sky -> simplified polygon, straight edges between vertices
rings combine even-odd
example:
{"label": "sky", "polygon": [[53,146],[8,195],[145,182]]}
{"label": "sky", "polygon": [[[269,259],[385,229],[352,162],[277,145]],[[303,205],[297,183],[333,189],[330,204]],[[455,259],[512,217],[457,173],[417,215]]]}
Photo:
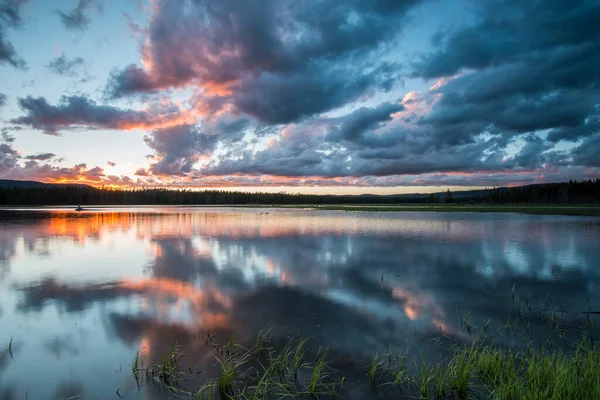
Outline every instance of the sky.
{"label": "sky", "polygon": [[0,178],[54,182],[78,182],[107,187],[148,187],[207,188],[300,193],[401,193],[519,185],[600,177],[600,23],[600,0],[179,0],[0,0]]}

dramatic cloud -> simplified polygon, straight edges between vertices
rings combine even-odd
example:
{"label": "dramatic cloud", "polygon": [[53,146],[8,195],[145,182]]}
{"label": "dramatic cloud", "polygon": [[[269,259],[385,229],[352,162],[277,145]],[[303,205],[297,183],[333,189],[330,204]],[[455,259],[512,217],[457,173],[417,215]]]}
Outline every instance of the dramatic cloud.
{"label": "dramatic cloud", "polygon": [[[600,68],[600,5],[597,0],[556,0],[525,2],[519,0],[459,1],[447,25],[431,17],[447,7],[439,2],[379,0],[330,0],[308,3],[285,0],[153,0],[147,14],[128,22],[140,48],[140,62],[108,70],[103,105],[84,94],[63,96],[56,104],[44,97],[13,94],[24,113],[7,117],[8,122],[55,135],[65,130],[140,129],[150,152],[147,165],[131,167],[127,184],[171,186],[297,186],[502,185],[600,177]],[[46,66],[59,75],[75,77],[85,69],[84,58],[61,53]],[[66,26],[84,28],[96,1],[78,0],[72,12],[60,12]],[[9,1],[2,11],[2,31],[19,26],[21,1]],[[5,165],[39,161],[5,152]],[[411,40],[415,32],[433,37],[430,46]],[[101,176],[100,182],[124,182],[125,177]],[[61,165],[60,159],[52,158],[52,164]],[[115,159],[123,169],[128,163]]]}
{"label": "dramatic cloud", "polygon": [[73,10],[69,12],[65,12],[58,10],[56,11],[59,16],[62,23],[67,29],[77,29],[82,30],[86,29],[91,21],[90,17],[88,15],[88,11],[94,7],[100,13],[102,10],[102,4],[97,0],[77,0],[77,4]]}
{"label": "dramatic cloud", "polygon": [[71,59],[67,58],[63,52],[60,56],[53,59],[48,63],[47,67],[53,72],[59,75],[70,77],[75,77],[79,75],[78,69],[84,66],[85,61],[82,57],[78,57]]}
{"label": "dramatic cloud", "polygon": [[327,140],[335,142],[343,140],[354,141],[358,140],[369,131],[373,131],[392,119],[391,115],[404,109],[403,105],[396,104],[385,103],[374,109],[363,107],[344,118],[339,127],[335,127],[329,132]]}
{"label": "dramatic cloud", "polygon": [[151,110],[133,110],[123,109],[111,106],[99,105],[85,96],[63,96],[60,103],[55,106],[49,104],[45,98],[30,97],[19,99],[19,105],[25,111],[27,115],[11,120],[14,124],[28,125],[45,133],[55,135],[62,129],[72,129],[78,127],[86,127],[94,129],[154,129],[182,124],[192,118],[191,113],[170,109],[157,115]]}
{"label": "dramatic cloud", "polygon": [[575,149],[574,154],[574,162],[576,165],[580,165],[592,167],[600,167],[600,133],[595,134],[597,135],[585,139],[579,147]]}
{"label": "dramatic cloud", "polygon": [[600,100],[600,70],[594,66],[600,65],[600,26],[596,22],[600,17],[600,4],[595,1],[572,1],[559,0],[524,2],[516,0],[495,0],[477,3],[479,20],[447,35],[441,33],[436,36],[436,49],[420,58],[414,65],[413,75],[427,78],[450,77],[449,81],[436,89],[440,99],[429,114],[421,120],[421,124],[430,124],[440,129],[454,128],[452,135],[443,138],[447,143],[464,142],[485,131],[497,132],[509,136],[551,129],[548,139],[554,142],[562,140],[575,140],[597,132]]}
{"label": "dramatic cloud", "polygon": [[[194,164],[203,156],[210,154],[215,147],[217,140],[217,136],[213,135],[208,135],[199,131],[198,127],[187,125],[174,127],[155,131],[152,135],[144,138],[149,147],[155,151],[159,159],[159,161],[151,166],[151,172],[156,175],[183,175],[190,172]],[[138,170],[139,174],[136,171],[136,175],[142,175],[144,172]]]}
{"label": "dramatic cloud", "polygon": [[403,27],[407,12],[421,1],[415,0],[398,2],[385,0],[336,2],[326,1],[313,4],[274,0],[262,1],[213,0],[172,2],[161,0],[155,3],[148,32],[149,37],[143,48],[144,68],[132,65],[114,73],[106,91],[114,97],[193,85],[201,88],[205,103],[215,104],[215,98],[263,121],[271,123],[284,123],[332,109],[375,91],[390,90],[397,77],[400,66],[379,60],[377,55],[390,45]]}
{"label": "dramatic cloud", "polygon": [[[435,36],[437,49],[416,63],[415,75],[429,77],[450,76],[466,68],[478,70],[537,59],[544,53],[557,57],[545,61],[550,64],[559,61],[571,52],[586,46],[597,46],[600,27],[595,22],[600,16],[600,6],[595,0],[580,0],[575,2],[564,0],[535,1],[525,3],[518,0],[491,0],[477,4],[481,18],[476,23],[445,35],[441,33]],[[567,74],[585,64],[579,63],[564,71],[557,71],[557,74]],[[589,53],[588,56],[593,58],[598,55]],[[595,69],[589,65],[590,70]]]}
{"label": "dramatic cloud", "polygon": [[592,117],[588,117],[583,124],[570,127],[568,126],[556,128],[549,132],[547,139],[552,142],[558,142],[562,140],[569,141],[576,141],[584,137],[588,137],[600,132],[600,115]]}
{"label": "dramatic cloud", "polygon": [[223,114],[218,119],[204,119],[200,124],[192,125],[184,125],[156,130],[144,137],[145,142],[155,153],[153,157],[154,162],[147,171],[143,169],[137,171],[136,175],[144,176],[150,172],[155,175],[168,176],[168,175],[183,176],[191,172],[195,164],[203,159],[207,160],[214,152],[220,143],[223,147],[236,146],[246,146],[242,139],[248,131],[255,135],[265,135],[269,130],[252,124],[251,120],[245,117],[228,114]]}
{"label": "dramatic cloud", "polygon": [[6,38],[6,28],[16,28],[20,26],[22,22],[21,9],[26,0],[2,0],[0,3],[0,65],[3,63],[7,63],[17,68],[25,68],[26,66],[25,62],[18,56],[14,47]]}

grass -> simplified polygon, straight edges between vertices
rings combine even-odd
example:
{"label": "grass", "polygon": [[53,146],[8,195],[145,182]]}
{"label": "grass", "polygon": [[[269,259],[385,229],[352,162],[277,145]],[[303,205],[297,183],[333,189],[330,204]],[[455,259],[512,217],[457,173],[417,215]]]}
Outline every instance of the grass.
{"label": "grass", "polygon": [[553,351],[534,351],[518,352],[511,350],[503,350],[486,347],[478,350],[477,354],[472,352],[461,356],[470,361],[471,368],[481,387],[491,397],[497,399],[600,399],[600,352],[597,346],[581,343],[575,353],[571,354],[563,350]]}
{"label": "grass", "polygon": [[144,361],[139,359],[139,353],[137,353],[132,363],[132,373],[139,388],[149,382],[153,382],[171,393],[179,393],[181,390],[181,384],[185,375],[181,370],[181,361],[185,355],[178,351],[180,347],[174,344],[169,353],[165,354],[161,362],[150,361],[147,365],[144,366]]}
{"label": "grass", "polygon": [[[428,399],[463,399],[472,398],[505,399],[600,399],[600,349],[583,337],[572,351],[566,350],[529,349],[521,351],[497,348],[475,341],[468,346],[456,347],[450,359],[433,363],[413,359],[413,372],[409,373],[405,366],[406,356],[395,357],[390,353],[384,356],[376,355],[365,372],[375,392],[378,387],[392,387],[398,397]],[[303,398],[312,399],[333,398],[338,394],[343,398],[346,378],[338,376],[328,360],[326,350],[319,350],[314,362],[304,362],[307,338],[296,342],[288,342],[280,353],[273,348],[265,348],[267,352],[266,364],[257,363],[255,367],[249,366],[260,357],[256,348],[240,350],[226,357],[217,359],[219,371],[215,379],[208,379],[196,392],[175,391],[173,380],[181,374],[171,370],[171,360],[177,360],[179,352],[174,349],[166,358],[168,367],[160,366],[157,372],[151,365],[145,368],[143,373],[158,377],[154,382],[179,395],[190,394],[196,399],[236,399],[249,400],[289,398]],[[297,376],[300,370],[308,372],[303,380]],[[162,370],[170,371],[168,377],[164,376]],[[140,366],[137,356],[133,364]],[[247,372],[243,372],[244,367],[249,367]]]}
{"label": "grass", "polygon": [[214,335],[209,334],[205,336],[206,344],[213,347],[217,369],[216,376],[209,378],[195,390],[184,389],[186,382],[192,376],[182,372],[180,362],[183,357],[179,350],[179,346],[174,346],[160,364],[152,361],[145,364],[137,353],[132,363],[132,371],[139,386],[151,383],[179,397],[191,397],[195,399],[235,399],[254,400],[276,398],[292,398],[301,397],[317,399],[334,396],[342,386],[345,378],[336,376],[328,361],[326,349],[320,349],[312,363],[306,360],[307,352],[306,345],[309,339],[291,340],[279,351],[270,345],[269,330],[263,330],[259,334],[255,345],[248,349],[237,343],[235,335],[224,345],[217,343]]}
{"label": "grass", "polygon": [[[588,305],[588,311],[571,313],[574,317],[580,316],[585,328],[576,327],[580,339],[567,341],[564,326],[568,325],[567,312],[556,307],[547,299],[544,307],[532,307],[531,296],[520,296],[513,287],[510,316],[505,325],[491,329],[491,319],[484,319],[481,333],[471,312],[460,316],[460,326],[468,340],[445,341],[448,337],[434,339],[435,347],[449,344],[446,355],[433,362],[419,356],[409,359],[407,349],[397,349],[390,346],[385,354],[377,353],[365,364],[361,377],[354,375],[349,379],[334,368],[335,361],[323,347],[311,352],[311,338],[290,339],[280,344],[271,338],[272,329],[262,329],[249,349],[238,343],[236,332],[226,344],[218,343],[216,336],[209,332],[203,337],[207,346],[212,346],[215,360],[214,372],[202,376],[202,381],[192,380],[192,374],[184,374],[181,370],[182,349],[176,344],[160,363],[145,362],[136,354],[131,367],[138,385],[152,383],[177,397],[191,397],[195,399],[226,399],[255,400],[278,399],[314,399],[347,398],[352,391],[360,390],[360,398],[447,399],[549,399],[553,400],[600,399],[600,348],[594,339],[595,326],[594,315],[599,314]],[[533,317],[550,328],[537,342],[532,341],[529,322]],[[493,345],[496,338],[508,339],[511,344]],[[522,345],[513,346],[520,337]]]}

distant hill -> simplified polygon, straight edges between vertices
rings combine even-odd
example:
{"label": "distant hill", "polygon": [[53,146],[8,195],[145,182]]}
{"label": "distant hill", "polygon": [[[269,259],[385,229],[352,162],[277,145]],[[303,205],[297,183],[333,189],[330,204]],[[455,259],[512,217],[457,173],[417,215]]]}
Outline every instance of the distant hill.
{"label": "distant hill", "polygon": [[81,184],[60,184],[44,183],[35,181],[31,181],[13,180],[0,179],[0,188],[19,188],[26,189],[51,187],[62,186],[90,187],[89,185]]}
{"label": "distant hill", "polygon": [[47,186],[49,185],[44,183],[33,181],[8,180],[0,180],[0,188],[41,188]]}

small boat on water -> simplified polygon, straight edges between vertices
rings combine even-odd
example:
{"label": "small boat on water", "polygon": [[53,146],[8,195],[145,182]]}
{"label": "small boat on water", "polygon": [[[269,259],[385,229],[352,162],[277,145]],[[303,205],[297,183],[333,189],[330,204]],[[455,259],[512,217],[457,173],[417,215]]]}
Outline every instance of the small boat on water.
{"label": "small boat on water", "polygon": [[76,209],[74,210],[77,211],[83,211],[83,207],[82,209],[81,205],[78,205]]}

